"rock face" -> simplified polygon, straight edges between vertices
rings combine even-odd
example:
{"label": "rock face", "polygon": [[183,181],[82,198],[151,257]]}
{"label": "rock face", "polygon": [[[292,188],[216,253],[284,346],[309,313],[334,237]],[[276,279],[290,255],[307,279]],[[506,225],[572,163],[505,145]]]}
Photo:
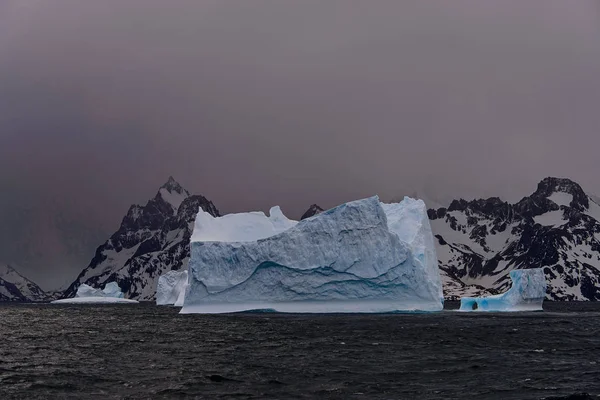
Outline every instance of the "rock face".
{"label": "rock face", "polygon": [[312,217],[321,213],[325,210],[316,204],[312,204],[309,208],[301,217],[301,221],[302,220]]}
{"label": "rock face", "polygon": [[10,266],[8,265],[0,264],[0,301],[31,302],[45,301],[49,298],[46,293],[36,284],[23,276]]}
{"label": "rock face", "polygon": [[432,235],[424,202],[407,198],[401,203],[388,205],[380,203],[377,197],[347,203],[303,221],[278,234],[260,240],[240,242],[192,242],[189,284],[182,313],[203,313],[239,311],[251,309],[272,309],[285,312],[381,312],[407,310],[439,311],[443,306],[442,291]]}
{"label": "rock face", "polygon": [[505,291],[510,287],[509,272],[516,269],[543,268],[547,282],[547,300],[600,300],[600,205],[576,183],[568,179],[546,178],[540,182],[536,191],[515,204],[510,204],[497,198],[468,201],[454,200],[448,208],[430,209],[428,213],[437,243],[437,252],[446,298],[495,294]]}
{"label": "rock face", "polygon": [[120,227],[97,251],[90,263],[64,293],[62,297],[73,297],[80,285],[85,283],[94,287],[102,286],[105,282],[115,282],[122,288],[126,298],[148,301],[154,300],[158,277],[168,271],[185,269],[189,255],[189,244],[196,213],[201,209],[214,216],[220,215],[214,204],[202,196],[191,195],[176,182],[173,178],[169,178],[168,182],[160,188],[155,197],[144,206],[136,205],[131,206]]}
{"label": "rock face", "polygon": [[485,297],[462,297],[460,311],[541,311],[547,288],[545,276],[542,269],[537,268],[535,269],[515,270],[511,271],[509,275],[512,281],[512,287],[505,293],[497,295]]}
{"label": "rock face", "polygon": [[172,270],[160,276],[158,280],[156,295],[156,305],[169,305],[182,306],[185,298],[185,292],[187,288],[188,276],[188,271],[184,270],[176,271]]}

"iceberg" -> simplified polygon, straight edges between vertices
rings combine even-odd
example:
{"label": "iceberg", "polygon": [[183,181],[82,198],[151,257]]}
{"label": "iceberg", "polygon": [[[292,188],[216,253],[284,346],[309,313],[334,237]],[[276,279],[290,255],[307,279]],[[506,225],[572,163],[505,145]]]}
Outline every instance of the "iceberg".
{"label": "iceberg", "polygon": [[120,298],[124,298],[124,294],[122,293],[121,289],[116,282],[110,282],[105,285],[105,287],[102,291],[103,295],[103,297]]}
{"label": "iceberg", "polygon": [[53,304],[62,304],[95,303],[93,304],[102,303],[138,303],[137,301],[124,298],[124,295],[116,282],[111,282],[106,284],[104,290],[97,289],[85,284],[80,285],[77,290],[75,298],[70,298],[52,301]]}
{"label": "iceberg", "polygon": [[299,223],[289,219],[284,215],[279,206],[271,207],[268,218],[263,212],[254,212],[230,214],[220,217],[215,217],[201,209],[197,214],[191,239],[191,242],[250,242],[270,237],[283,232]]}
{"label": "iceberg", "polygon": [[74,298],[70,298],[57,300],[50,302],[53,304],[123,304],[127,303],[136,304],[139,302],[138,301],[129,299],[122,298],[108,297],[76,297]]}
{"label": "iceberg", "polygon": [[347,203],[299,222],[288,220],[277,206],[271,210],[269,218],[260,213],[235,214],[216,218],[200,210],[196,220],[191,246],[188,286],[181,313],[220,313],[253,310],[266,310],[313,313],[439,311],[443,309],[443,294],[432,232],[423,201],[406,198],[397,204],[384,204],[376,196]]}
{"label": "iceberg", "polygon": [[156,295],[156,305],[172,305],[180,307],[183,306],[188,279],[188,270],[171,270],[165,274],[161,275],[158,280]]}
{"label": "iceberg", "polygon": [[465,297],[461,298],[461,302],[460,311],[541,311],[546,292],[547,285],[544,273],[540,267],[533,269],[528,269],[514,270],[510,272],[510,277],[512,281],[512,287],[506,292],[502,294],[484,297]]}

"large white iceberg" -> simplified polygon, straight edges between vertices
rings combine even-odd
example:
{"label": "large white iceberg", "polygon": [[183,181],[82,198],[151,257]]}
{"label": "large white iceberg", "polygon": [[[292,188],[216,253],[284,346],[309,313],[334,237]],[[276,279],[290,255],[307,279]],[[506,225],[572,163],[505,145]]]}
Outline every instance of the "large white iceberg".
{"label": "large white iceberg", "polygon": [[161,275],[158,280],[156,295],[156,305],[168,305],[183,306],[188,279],[188,270],[182,270],[178,271],[172,270],[165,274]]}
{"label": "large white iceberg", "polygon": [[542,310],[543,301],[546,295],[546,289],[547,285],[544,273],[540,267],[533,269],[528,269],[514,270],[510,272],[510,277],[512,281],[512,286],[507,292],[497,295],[485,297],[462,297],[460,311],[538,311]]}
{"label": "large white iceberg", "polygon": [[[200,210],[196,221],[189,264],[189,284],[181,313],[215,313],[262,309],[286,312],[363,312],[438,311],[443,309],[442,288],[432,234],[424,202],[407,198],[396,204],[381,204],[377,196],[344,204],[298,223],[289,220],[280,214],[277,219],[281,224],[271,223],[272,229],[258,213],[238,214],[228,217],[236,220],[234,226],[244,226],[243,233],[223,228],[227,217],[215,218]],[[254,232],[249,219],[260,221]],[[278,232],[277,225],[286,228]]]}
{"label": "large white iceberg", "polygon": [[52,303],[59,304],[93,303],[139,303],[134,300],[125,299],[124,295],[116,282],[111,282],[106,284],[104,290],[96,289],[86,284],[80,285],[77,290],[75,298],[70,298],[52,301]]}

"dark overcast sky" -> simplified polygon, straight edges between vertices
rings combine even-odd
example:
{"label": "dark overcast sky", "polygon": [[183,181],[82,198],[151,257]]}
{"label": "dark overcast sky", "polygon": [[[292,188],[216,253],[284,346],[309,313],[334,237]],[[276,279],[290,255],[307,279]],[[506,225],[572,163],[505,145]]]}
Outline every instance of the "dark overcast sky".
{"label": "dark overcast sky", "polygon": [[590,191],[600,193],[600,9],[598,1],[528,0],[469,1],[237,0],[113,0],[91,1],[71,0],[0,0],[0,183],[5,187],[24,189],[42,200],[68,198],[72,208],[114,229],[132,202],[145,202],[171,174],[191,191],[210,197],[223,212],[264,209],[276,203],[295,218],[313,201],[326,206],[376,193],[385,199],[419,190],[441,197],[501,195],[512,200],[532,192],[540,179],[549,175],[572,177]]}

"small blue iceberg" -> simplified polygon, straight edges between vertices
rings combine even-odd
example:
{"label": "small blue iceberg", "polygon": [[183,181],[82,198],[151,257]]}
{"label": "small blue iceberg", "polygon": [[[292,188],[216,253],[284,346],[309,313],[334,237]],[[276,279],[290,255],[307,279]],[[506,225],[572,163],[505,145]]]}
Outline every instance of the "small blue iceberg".
{"label": "small blue iceberg", "polygon": [[544,273],[540,267],[535,269],[530,269],[514,270],[510,272],[510,277],[512,281],[512,286],[507,292],[497,295],[485,297],[462,297],[460,311],[495,311],[499,312],[522,311],[541,311],[546,292],[547,285]]}

